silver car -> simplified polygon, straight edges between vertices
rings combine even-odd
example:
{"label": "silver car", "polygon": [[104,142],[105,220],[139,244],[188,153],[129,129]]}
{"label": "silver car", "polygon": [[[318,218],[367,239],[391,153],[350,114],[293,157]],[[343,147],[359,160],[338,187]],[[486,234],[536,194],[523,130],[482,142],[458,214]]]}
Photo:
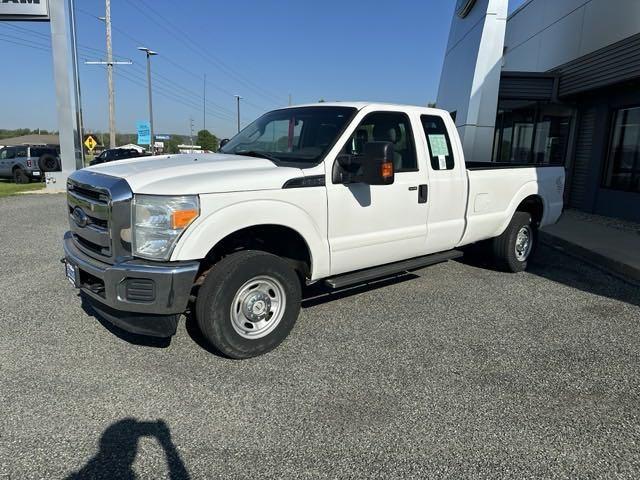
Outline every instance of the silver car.
{"label": "silver car", "polygon": [[0,149],[0,178],[11,178],[17,183],[28,183],[31,181],[41,181],[44,177],[44,172],[60,170],[59,146],[38,146],[20,145],[18,146],[8,146]]}

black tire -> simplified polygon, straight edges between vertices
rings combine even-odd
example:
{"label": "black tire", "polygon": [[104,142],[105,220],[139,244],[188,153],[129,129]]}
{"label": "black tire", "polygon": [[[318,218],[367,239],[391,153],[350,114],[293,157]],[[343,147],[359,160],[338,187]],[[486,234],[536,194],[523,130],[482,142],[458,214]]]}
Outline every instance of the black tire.
{"label": "black tire", "polygon": [[[286,338],[296,322],[300,310],[301,294],[301,286],[296,272],[288,262],[277,256],[259,251],[248,250],[238,252],[225,257],[210,270],[198,292],[195,308],[196,320],[203,335],[219,352],[231,358],[240,359],[254,357],[265,353],[275,348]],[[273,329],[260,338],[247,338],[238,332],[238,322],[232,319],[242,318],[246,308],[252,308],[255,303],[249,303],[253,295],[260,295],[260,289],[248,290],[246,296],[246,301],[233,301],[244,287],[260,278],[275,280],[283,293],[282,309],[278,315],[274,314],[276,323]],[[244,326],[261,325],[246,320]],[[232,303],[237,303],[234,308],[236,313],[232,313]]]}
{"label": "black tire", "polygon": [[13,179],[16,184],[26,184],[30,183],[30,179],[26,172],[21,168],[18,167],[13,170]]}
{"label": "black tire", "polygon": [[[531,215],[526,212],[516,212],[506,230],[500,236],[493,239],[492,244],[493,255],[495,260],[496,266],[501,270],[515,273],[524,271],[527,267],[528,261],[536,249],[538,236],[536,226],[533,224]],[[518,236],[520,231],[528,231],[529,239],[529,246],[525,249],[522,248],[522,243],[518,243],[519,248],[517,249]]]}
{"label": "black tire", "polygon": [[60,170],[60,163],[58,158],[53,155],[49,154],[44,154],[39,158],[38,163],[39,168],[43,172],[51,172]]}

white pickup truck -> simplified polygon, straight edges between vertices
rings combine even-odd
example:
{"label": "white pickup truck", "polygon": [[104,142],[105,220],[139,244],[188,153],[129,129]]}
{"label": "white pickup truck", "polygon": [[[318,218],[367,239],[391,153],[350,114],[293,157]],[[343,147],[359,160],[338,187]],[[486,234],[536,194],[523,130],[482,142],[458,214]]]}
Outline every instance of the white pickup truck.
{"label": "white pickup truck", "polygon": [[488,240],[497,267],[510,272],[523,271],[536,244],[537,228],[557,221],[563,209],[564,167],[466,162],[456,128],[447,111],[419,107],[368,103],[323,103],[280,109],[265,114],[221,147],[219,153],[144,157],[87,168],[73,173],[68,180],[68,211],[71,227],[64,240],[66,275],[82,291],[99,315],[132,333],[169,337],[175,333],[179,316],[191,310],[205,338],[221,353],[232,358],[250,358],[275,348],[289,334],[299,314],[303,287],[322,280],[329,288],[340,288],[459,257],[461,247]]}

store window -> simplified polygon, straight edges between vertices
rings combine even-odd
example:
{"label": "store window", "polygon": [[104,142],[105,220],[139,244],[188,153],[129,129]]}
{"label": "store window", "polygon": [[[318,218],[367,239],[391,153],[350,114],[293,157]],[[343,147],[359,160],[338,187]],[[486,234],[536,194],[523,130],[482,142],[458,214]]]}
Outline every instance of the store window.
{"label": "store window", "polygon": [[619,109],[615,112],[606,169],[604,177],[604,187],[619,190],[635,192],[640,192],[640,107]]}
{"label": "store window", "polygon": [[571,122],[572,111],[564,106],[550,104],[530,102],[511,101],[501,103],[497,116],[492,158],[494,162],[529,164],[545,164],[560,165],[564,164]]}

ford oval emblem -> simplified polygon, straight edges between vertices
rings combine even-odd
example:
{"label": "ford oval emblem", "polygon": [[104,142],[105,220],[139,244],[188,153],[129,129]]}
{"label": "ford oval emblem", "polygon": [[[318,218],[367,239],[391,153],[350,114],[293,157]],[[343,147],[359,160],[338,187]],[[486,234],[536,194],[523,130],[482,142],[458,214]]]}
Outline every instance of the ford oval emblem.
{"label": "ford oval emblem", "polygon": [[89,219],[85,212],[79,207],[76,207],[72,212],[72,216],[75,222],[78,226],[82,228],[87,226],[89,222]]}

